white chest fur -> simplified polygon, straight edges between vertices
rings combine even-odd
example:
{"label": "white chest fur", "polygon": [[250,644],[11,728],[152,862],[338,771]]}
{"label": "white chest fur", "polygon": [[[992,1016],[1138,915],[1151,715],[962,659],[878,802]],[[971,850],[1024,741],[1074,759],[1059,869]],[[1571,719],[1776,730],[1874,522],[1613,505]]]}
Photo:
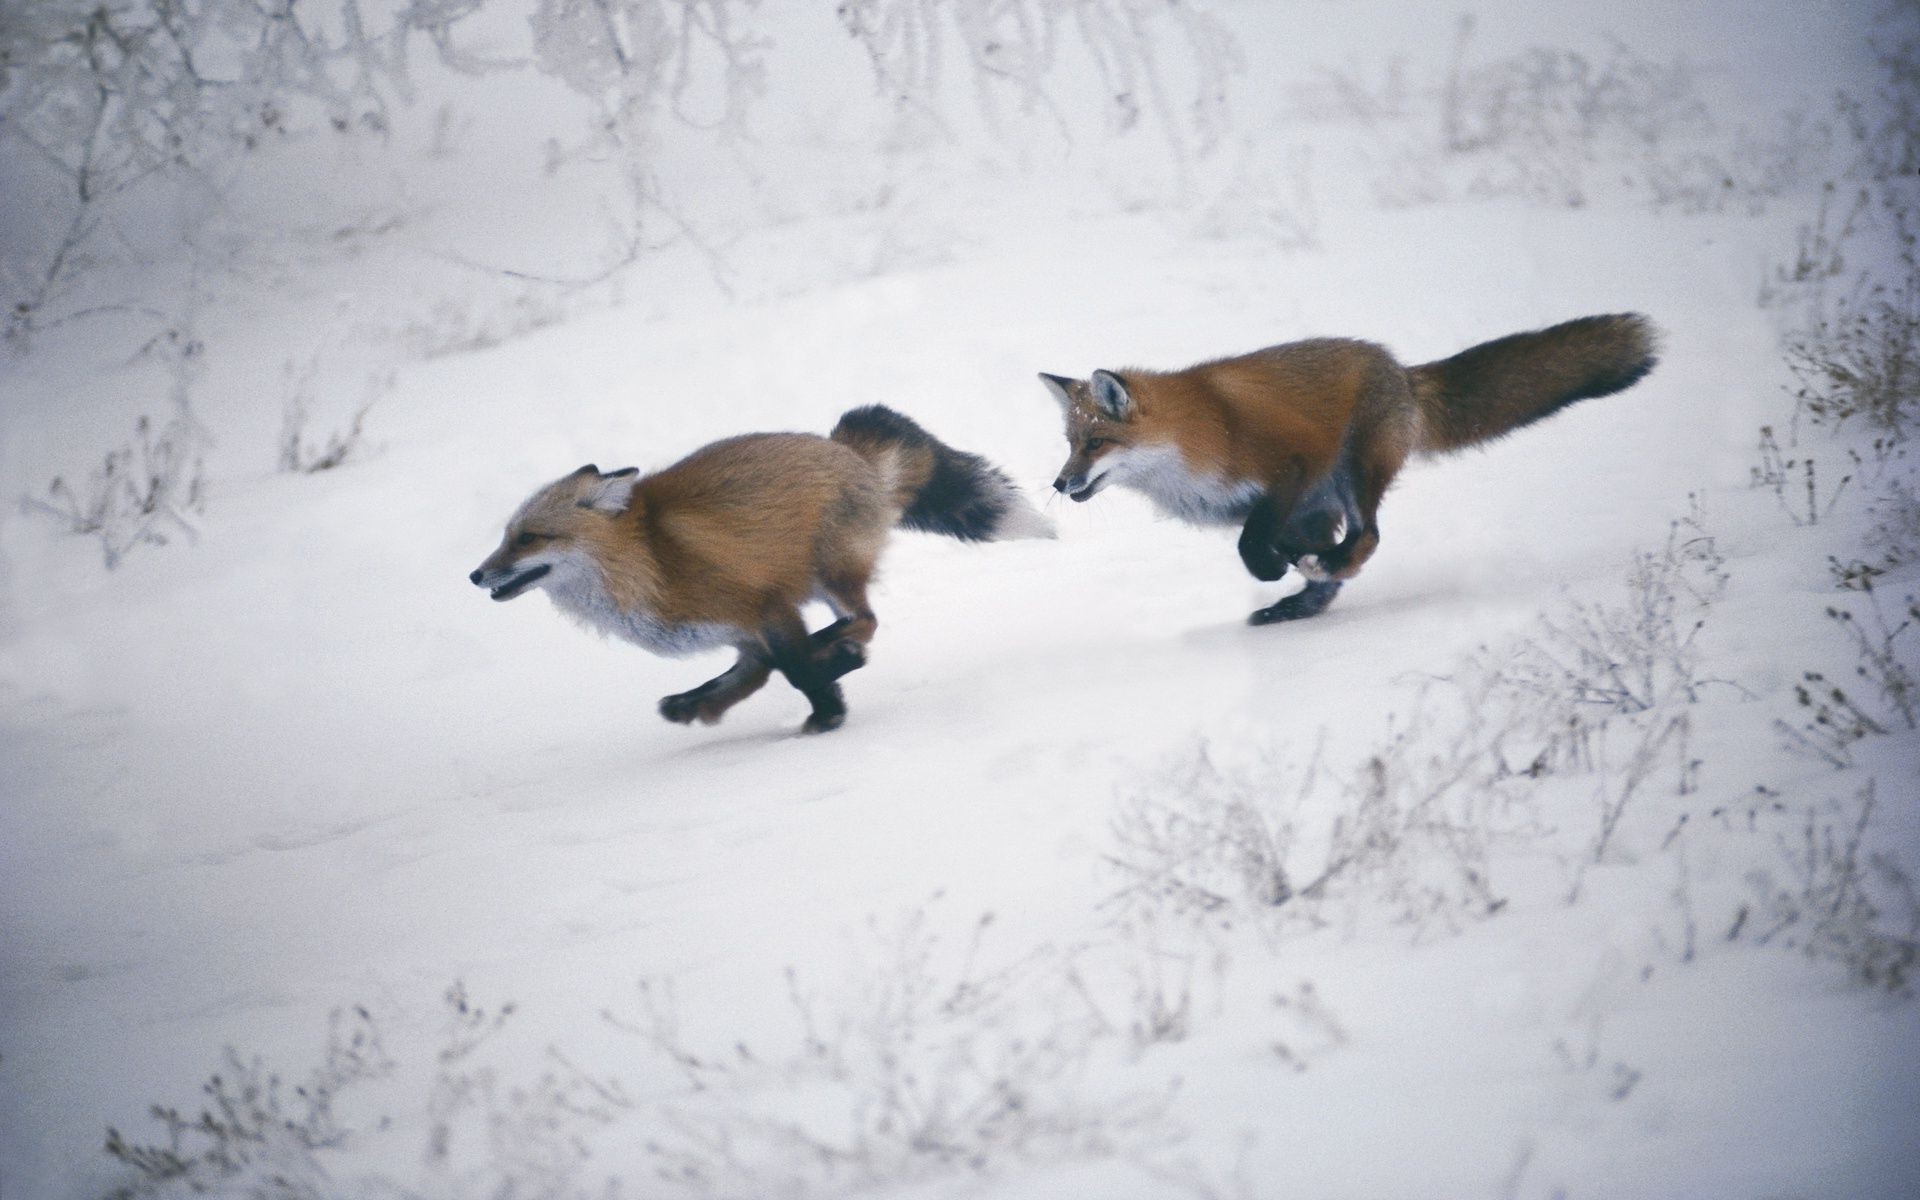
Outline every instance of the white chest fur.
{"label": "white chest fur", "polygon": [[655,654],[667,657],[682,657],[737,642],[740,633],[728,626],[705,622],[666,624],[650,612],[629,610],[616,605],[599,578],[598,570],[588,563],[573,569],[555,570],[545,588],[557,608],[594,631],[626,640]]}
{"label": "white chest fur", "polygon": [[1133,446],[1116,451],[1108,457],[1117,460],[1109,468],[1116,482],[1142,492],[1166,515],[1200,526],[1238,525],[1243,522],[1263,490],[1256,482],[1232,480],[1194,471],[1177,448],[1170,446]]}

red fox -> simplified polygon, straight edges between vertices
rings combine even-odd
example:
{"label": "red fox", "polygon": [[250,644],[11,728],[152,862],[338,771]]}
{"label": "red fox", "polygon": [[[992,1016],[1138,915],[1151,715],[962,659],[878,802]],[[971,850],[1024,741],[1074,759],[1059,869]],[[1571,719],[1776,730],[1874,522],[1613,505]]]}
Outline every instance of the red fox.
{"label": "red fox", "polygon": [[1439,454],[1498,438],[1580,400],[1620,392],[1643,378],[1657,364],[1655,328],[1640,314],[1578,318],[1543,330],[1502,337],[1425,366],[1403,367],[1381,345],[1350,339],[1314,339],[1285,344],[1172,372],[1097,370],[1086,380],[1040,375],[1064,411],[1070,455],[1052,486],[1075,501],[1086,501],[1112,483],[1145,492],[1161,510],[1196,526],[1240,526],[1239,553],[1249,572],[1262,581],[1278,580],[1291,566],[1307,579],[1306,588],[1250,615],[1254,625],[1316,616],[1373,554],[1380,540],[1376,509],[1409,454]]}
{"label": "red fox", "polygon": [[[812,705],[803,731],[822,732],[841,726],[847,711],[838,679],[863,665],[878,623],[866,593],[890,529],[897,525],[973,541],[1053,536],[1052,524],[988,461],[942,444],[910,419],[885,407],[869,406],[846,412],[827,438],[797,433],[748,434],[713,443],[658,473],[641,478],[636,467],[605,473],[590,464],[535,492],[509,520],[502,543],[468,578],[501,602],[541,587],[561,610],[589,627],[672,657],[730,644],[740,653],[731,669],[694,689],[661,699],[658,710],[668,721],[713,723],[779,671]],[[809,635],[800,608],[812,598],[826,601],[837,619]]]}

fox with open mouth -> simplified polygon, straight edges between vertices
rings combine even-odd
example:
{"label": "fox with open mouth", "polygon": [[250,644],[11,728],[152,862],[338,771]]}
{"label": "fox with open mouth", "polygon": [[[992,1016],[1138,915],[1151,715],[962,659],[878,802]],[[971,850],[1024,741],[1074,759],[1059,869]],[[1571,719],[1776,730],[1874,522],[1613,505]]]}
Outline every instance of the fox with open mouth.
{"label": "fox with open mouth", "polygon": [[[806,733],[839,728],[848,712],[838,680],[865,664],[878,624],[866,592],[890,532],[896,526],[977,542],[1053,536],[1052,524],[988,461],[941,443],[909,418],[879,405],[846,412],[828,437],[799,433],[754,433],[714,442],[660,472],[642,477],[636,467],[604,473],[591,463],[535,492],[511,518],[499,546],[468,578],[500,602],[539,590],[580,623],[669,657],[730,645],[739,652],[733,667],[703,685],[661,699],[658,709],[668,721],[714,723],[778,672],[810,701]],[[837,619],[811,634],[803,623],[802,604],[824,599]]]}

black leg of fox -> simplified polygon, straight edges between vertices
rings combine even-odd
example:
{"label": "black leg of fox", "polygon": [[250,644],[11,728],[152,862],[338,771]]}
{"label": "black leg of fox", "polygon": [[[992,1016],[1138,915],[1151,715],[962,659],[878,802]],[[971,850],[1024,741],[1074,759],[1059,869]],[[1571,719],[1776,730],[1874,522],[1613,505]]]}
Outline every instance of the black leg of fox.
{"label": "black leg of fox", "polygon": [[1292,594],[1265,608],[1256,611],[1249,616],[1249,624],[1262,625],[1306,618],[1317,615],[1329,605],[1342,587],[1342,583],[1337,580],[1310,581],[1302,591]]}
{"label": "black leg of fox", "polygon": [[[1297,466],[1293,477],[1272,488],[1256,502],[1242,531],[1238,547],[1244,564],[1256,578],[1268,583],[1280,579],[1298,560],[1310,554],[1325,555],[1336,550],[1334,536],[1343,522],[1350,526],[1346,545],[1358,537],[1358,517],[1344,464],[1312,487],[1306,487]],[[1339,580],[1310,580],[1304,589],[1249,615],[1250,624],[1261,625],[1311,617],[1325,610],[1342,587]]]}
{"label": "black leg of fox", "polygon": [[709,724],[716,723],[726,711],[758,690],[765,684],[771,672],[771,665],[758,653],[743,651],[734,665],[720,675],[686,692],[666,696],[660,701],[659,710],[663,718],[676,723],[689,724],[696,720]]}
{"label": "black leg of fox", "polygon": [[837,728],[844,722],[847,710],[842,692],[834,676],[816,662],[812,644],[799,615],[796,611],[777,620],[764,631],[770,665],[807,698],[813,710],[803,727],[803,732],[813,733],[824,732]]}
{"label": "black leg of fox", "polygon": [[1290,520],[1306,483],[1302,466],[1296,462],[1289,464],[1252,506],[1239,539],[1238,548],[1243,563],[1254,577],[1264,582],[1276,581],[1284,576],[1292,561],[1285,552],[1282,534]]}

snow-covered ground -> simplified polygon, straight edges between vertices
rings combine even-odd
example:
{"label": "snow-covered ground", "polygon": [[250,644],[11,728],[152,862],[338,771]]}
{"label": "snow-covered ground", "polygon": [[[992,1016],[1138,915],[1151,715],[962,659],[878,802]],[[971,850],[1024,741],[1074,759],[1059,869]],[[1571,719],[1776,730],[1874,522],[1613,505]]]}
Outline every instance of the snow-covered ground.
{"label": "snow-covered ground", "polygon": [[[0,554],[0,1196],[67,1198],[209,1186],[273,1196],[1908,1196],[1920,1188],[1920,1011],[1885,970],[1914,969],[1910,883],[1920,866],[1920,745],[1827,609],[1898,620],[1920,575],[1896,563],[1868,594],[1838,588],[1827,558],[1864,559],[1910,456],[1876,462],[1859,421],[1836,436],[1803,420],[1784,487],[1752,487],[1758,431],[1792,412],[1781,340],[1886,251],[1893,218],[1873,207],[1834,276],[1763,286],[1864,183],[1832,93],[1874,94],[1869,6],[1480,3],[1469,50],[1483,64],[1539,47],[1673,65],[1701,108],[1658,118],[1667,134],[1542,146],[1446,156],[1438,121],[1457,12],[1248,2],[1210,6],[1240,47],[1228,135],[1183,186],[1128,184],[1139,136],[976,159],[963,130],[945,155],[832,141],[842,97],[768,104],[768,126],[828,131],[757,143],[756,218],[729,217],[721,268],[679,242],[577,290],[503,280],[472,261],[516,268],[605,214],[484,135],[449,156],[366,168],[365,195],[404,198],[407,219],[352,238],[276,241],[195,280],[191,356],[114,316],[51,329],[4,362],[0,493],[41,498],[55,472],[75,480],[184,380],[211,441],[196,528],[102,566],[101,544],[8,501]],[[465,581],[527,491],[583,462],[653,469],[728,433],[826,427],[854,404],[886,402],[1044,493],[1065,448],[1037,372],[1180,363],[1320,333],[1374,338],[1411,363],[1569,316],[1645,311],[1666,333],[1654,375],[1484,450],[1410,468],[1382,508],[1382,551],[1321,619],[1258,629],[1243,618],[1282,589],[1248,580],[1227,536],[1162,521],[1129,494],[1049,507],[1060,540],[977,546],[900,534],[874,596],[882,627],[840,732],[797,737],[805,702],[777,682],[714,728],[666,725],[653,705],[725,664],[654,659],[574,629],[539,599],[494,606]],[[1606,647],[1687,641],[1655,665],[1648,704],[1569,703],[1523,668],[1570,652],[1584,619],[1650,599],[1673,610]],[[367,395],[366,444],[332,471],[274,471],[284,396],[311,369],[316,431],[340,429]],[[1826,760],[1789,745],[1804,671],[1844,681],[1881,727]],[[1253,844],[1277,845],[1295,896],[1194,895],[1191,871],[1231,880]],[[180,299],[164,261],[123,282],[149,305]],[[1798,107],[1828,131],[1790,153],[1785,114]],[[1820,521],[1806,524],[1800,460],[1817,459]],[[1168,867],[1182,828],[1226,845]],[[1362,865],[1305,888],[1347,846]],[[824,56],[860,93],[862,60]],[[351,155],[312,170],[354,180]]]}

